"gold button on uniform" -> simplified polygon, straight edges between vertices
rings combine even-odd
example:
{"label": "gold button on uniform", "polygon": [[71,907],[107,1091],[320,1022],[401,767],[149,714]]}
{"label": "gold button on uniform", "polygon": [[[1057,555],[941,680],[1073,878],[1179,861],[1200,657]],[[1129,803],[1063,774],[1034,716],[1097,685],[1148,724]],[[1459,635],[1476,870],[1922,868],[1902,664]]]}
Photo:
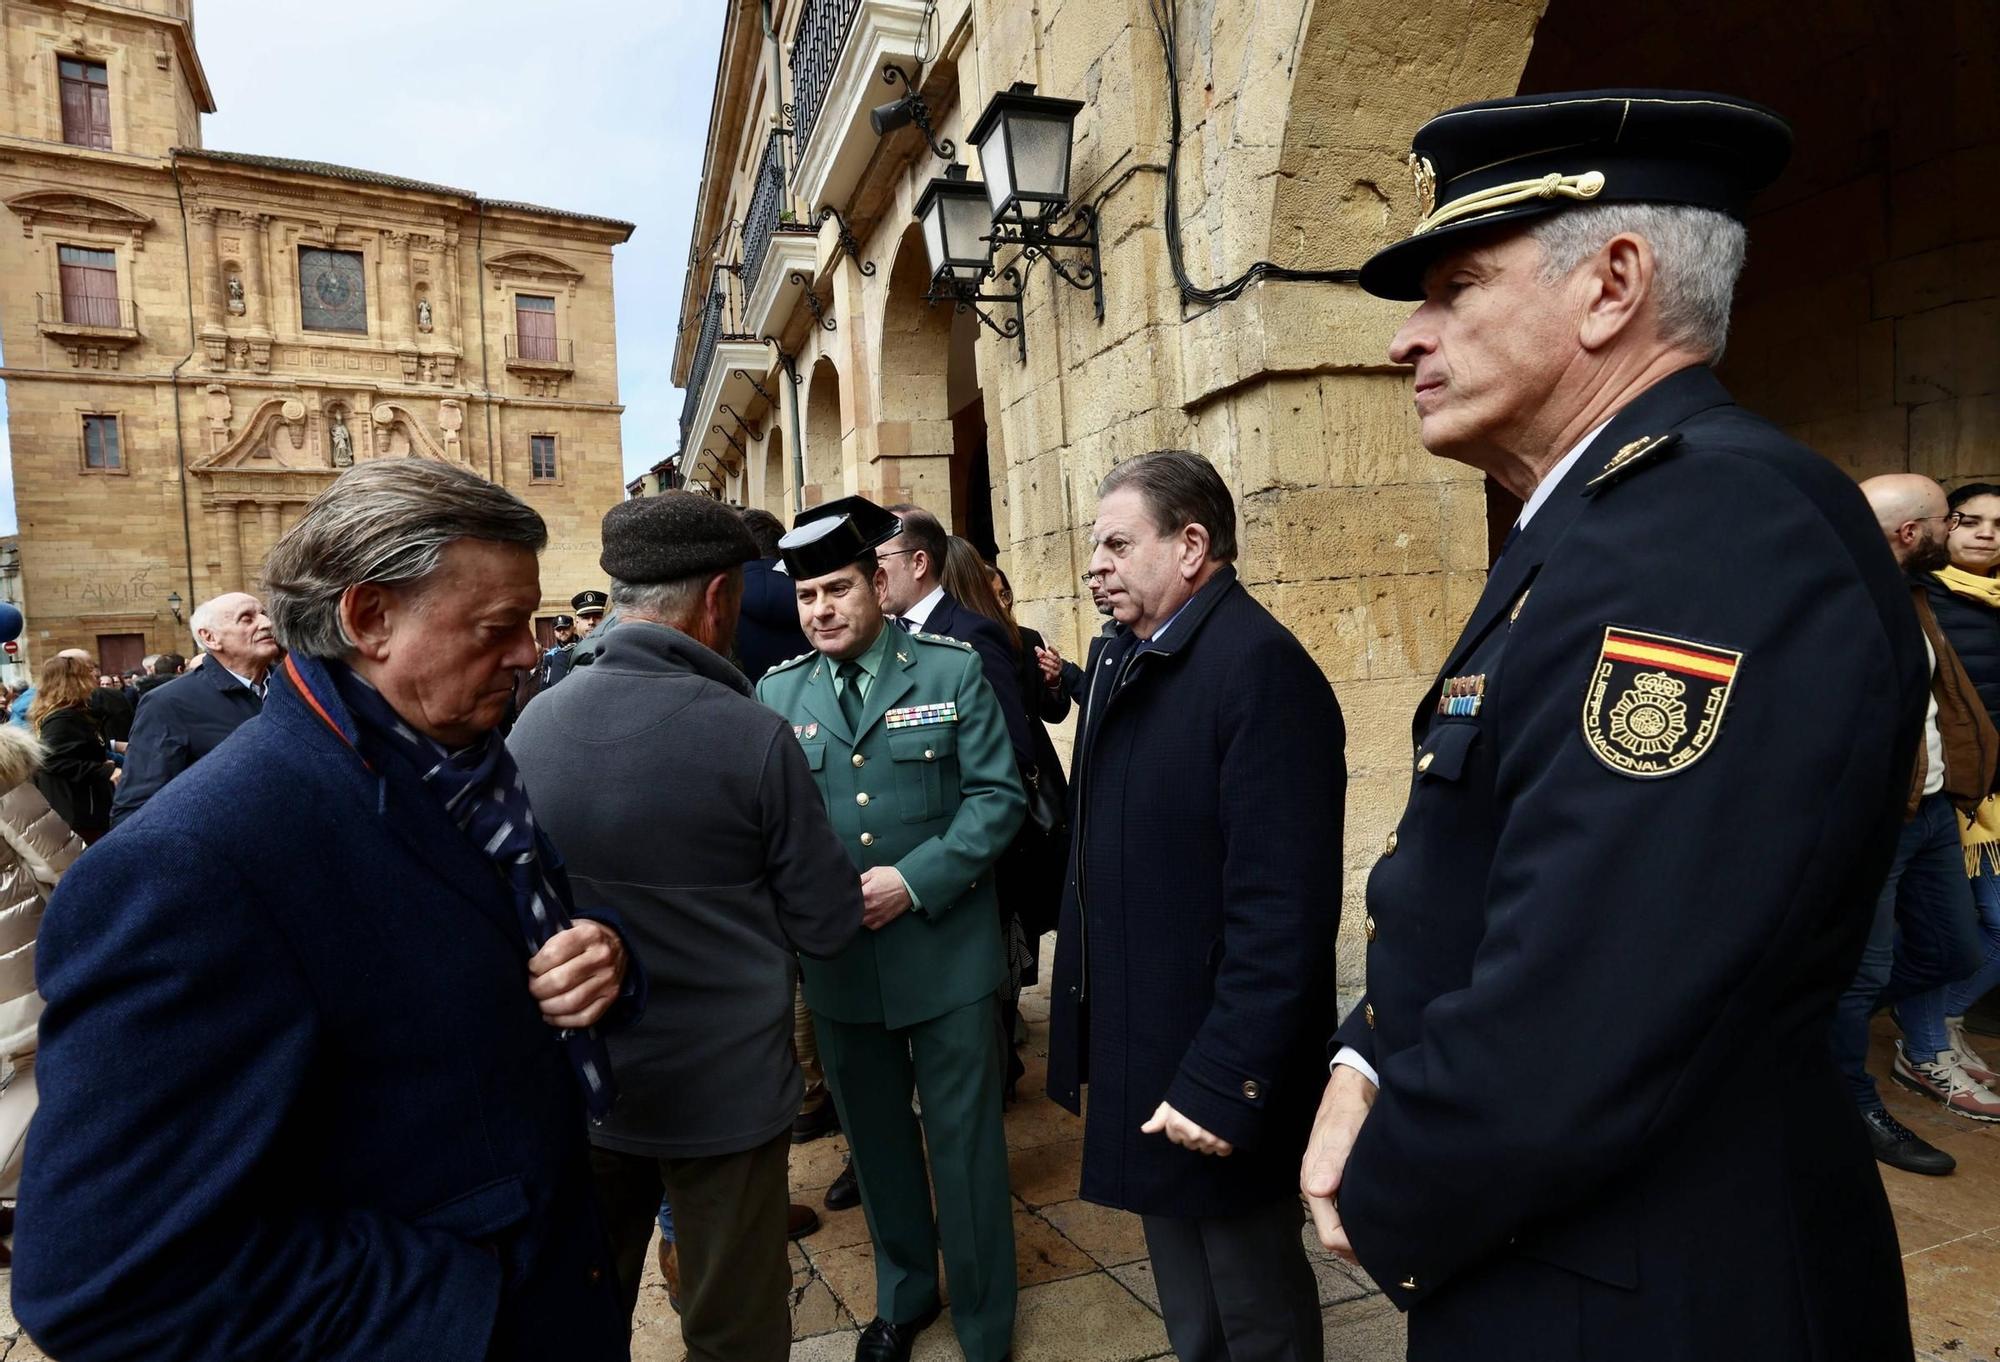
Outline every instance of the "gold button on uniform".
{"label": "gold button on uniform", "polygon": [[1375,1010],[1371,1003],[1365,1005],[1364,1010],[1364,1019],[1367,1025],[1370,1029],[1374,1029],[1376,1025]]}
{"label": "gold button on uniform", "polygon": [[1418,760],[1416,768],[1419,773],[1426,772],[1433,763],[1435,754],[1431,752],[1426,752]]}
{"label": "gold button on uniform", "polygon": [[863,832],[859,838],[860,844],[865,847],[872,846],[875,840],[871,832]]}
{"label": "gold button on uniform", "polygon": [[865,765],[866,759],[863,754],[857,752],[852,755],[851,761],[854,767],[859,768]]}
{"label": "gold button on uniform", "polygon": [[[1384,855],[1392,855],[1396,852],[1398,843],[1398,834],[1392,830],[1387,836]],[[864,798],[862,802],[866,803]]]}
{"label": "gold button on uniform", "polygon": [[1370,942],[1374,942],[1376,935],[1376,923],[1371,914],[1365,917],[1364,927],[1365,939]]}
{"label": "gold button on uniform", "polygon": [[870,796],[866,791],[857,793],[856,798],[857,805],[864,806],[868,805],[870,801]]}
{"label": "gold button on uniform", "polygon": [[925,749],[923,754],[925,761],[934,760],[935,754],[934,749]]}
{"label": "gold button on uniform", "polygon": [[1245,1080],[1241,1086],[1242,1093],[1246,1099],[1254,1101],[1261,1096],[1261,1088],[1255,1080]]}

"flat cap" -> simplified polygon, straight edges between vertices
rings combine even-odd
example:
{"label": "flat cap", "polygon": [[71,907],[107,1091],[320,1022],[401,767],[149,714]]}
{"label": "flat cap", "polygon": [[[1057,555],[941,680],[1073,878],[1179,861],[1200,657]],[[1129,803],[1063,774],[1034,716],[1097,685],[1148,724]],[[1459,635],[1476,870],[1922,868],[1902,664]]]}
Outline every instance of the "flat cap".
{"label": "flat cap", "polygon": [[1638,202],[1696,206],[1745,219],[1752,197],[1778,177],[1791,155],[1790,124],[1770,109],[1736,97],[1700,92],[1633,89],[1539,94],[1464,105],[1439,114],[1416,131],[1408,161],[1418,197],[1419,220],[1409,237],[1374,254],[1359,271],[1362,288],[1379,297],[1417,302],[1423,297],[1423,274],[1438,257],[1464,244],[1466,234],[1591,203]]}
{"label": "flat cap", "polygon": [[596,590],[585,590],[574,595],[571,599],[572,609],[579,614],[603,614],[608,603],[607,593]]}
{"label": "flat cap", "polygon": [[600,566],[616,581],[638,584],[672,581],[725,570],[759,558],[758,547],[736,511],[715,499],[688,491],[667,491],[658,495],[634,498],[618,503],[602,517]]}
{"label": "flat cap", "polygon": [[902,529],[900,518],[860,495],[833,500],[803,512],[795,519],[794,529],[779,539],[779,552],[788,574],[800,582],[832,573],[855,561],[864,553],[895,537]]}

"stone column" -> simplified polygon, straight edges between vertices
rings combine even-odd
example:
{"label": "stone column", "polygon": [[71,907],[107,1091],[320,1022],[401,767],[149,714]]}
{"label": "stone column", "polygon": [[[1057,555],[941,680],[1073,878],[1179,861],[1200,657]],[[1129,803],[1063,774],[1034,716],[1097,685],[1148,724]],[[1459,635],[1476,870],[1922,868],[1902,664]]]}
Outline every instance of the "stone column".
{"label": "stone column", "polygon": [[383,282],[384,296],[382,304],[386,333],[400,346],[407,348],[414,347],[414,305],[411,293],[409,233],[400,231],[384,231]]}
{"label": "stone column", "polygon": [[458,262],[458,243],[455,233],[442,238],[443,248],[439,258],[436,285],[433,294],[433,344],[441,348],[456,348],[454,325]]}
{"label": "stone column", "polygon": [[[218,593],[240,591],[244,586],[238,503],[231,501],[218,501],[215,505],[215,531],[219,539],[220,557],[220,579]],[[195,603],[190,602],[190,612]]]}
{"label": "stone column", "polygon": [[246,302],[246,321],[253,331],[268,332],[271,301],[269,296],[266,268],[266,241],[269,216],[261,214],[243,214],[243,261]]}
{"label": "stone column", "polygon": [[194,237],[192,255],[195,267],[198,308],[203,330],[222,328],[225,307],[223,283],[220,276],[215,225],[216,209],[196,204],[188,210]]}
{"label": "stone column", "polygon": [[263,576],[264,566],[281,535],[280,506],[276,501],[262,501],[257,504],[261,522],[262,545],[259,557],[259,595],[263,594]]}

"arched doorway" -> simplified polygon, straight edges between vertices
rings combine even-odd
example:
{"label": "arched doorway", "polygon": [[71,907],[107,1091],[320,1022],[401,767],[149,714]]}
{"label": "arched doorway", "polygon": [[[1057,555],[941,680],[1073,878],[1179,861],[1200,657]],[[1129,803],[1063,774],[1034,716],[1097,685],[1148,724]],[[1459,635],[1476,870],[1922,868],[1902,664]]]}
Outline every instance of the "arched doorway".
{"label": "arched doorway", "polygon": [[991,472],[985,404],[977,369],[976,343],[979,332],[979,322],[969,312],[953,314],[947,372],[947,407],[951,414],[951,525],[990,561],[997,561],[995,506],[996,497]]}
{"label": "arched doorway", "polygon": [[762,484],[751,504],[760,506],[783,518],[786,508],[789,479],[782,432],[779,427],[780,412],[773,410],[768,417],[771,423],[767,435]]}
{"label": "arched doorway", "polygon": [[813,367],[808,386],[806,412],[806,485],[803,491],[803,507],[814,506],[841,494],[842,446],[844,431],[839,373],[830,358],[821,357]]}
{"label": "arched doorway", "polygon": [[963,492],[953,484],[952,454],[954,443],[950,385],[953,315],[949,305],[933,305],[924,300],[932,277],[920,227],[913,223],[901,237],[891,269],[880,334],[876,485],[885,500],[909,501],[933,511],[957,532],[963,532]]}

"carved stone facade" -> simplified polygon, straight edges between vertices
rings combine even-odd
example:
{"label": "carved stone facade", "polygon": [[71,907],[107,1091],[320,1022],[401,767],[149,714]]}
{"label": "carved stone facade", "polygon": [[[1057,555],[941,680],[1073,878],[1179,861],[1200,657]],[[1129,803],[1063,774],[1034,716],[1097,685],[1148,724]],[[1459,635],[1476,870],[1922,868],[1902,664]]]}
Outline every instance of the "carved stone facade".
{"label": "carved stone facade", "polygon": [[[0,337],[34,655],[143,636],[144,651],[188,651],[192,640],[164,602],[178,592],[183,622],[194,603],[230,589],[258,590],[264,555],[312,498],[355,461],[388,457],[428,457],[466,466],[516,491],[550,523],[542,571],[549,614],[600,579],[598,520],[623,495],[611,259],[631,225],[348,168],[200,149],[199,114],[213,109],[183,0],[21,2],[0,9],[0,70],[25,76],[0,91]],[[102,62],[110,91],[109,149],[65,141],[58,60]],[[555,437],[554,477],[535,476],[533,441]],[[532,314],[525,344],[516,318]]]}

